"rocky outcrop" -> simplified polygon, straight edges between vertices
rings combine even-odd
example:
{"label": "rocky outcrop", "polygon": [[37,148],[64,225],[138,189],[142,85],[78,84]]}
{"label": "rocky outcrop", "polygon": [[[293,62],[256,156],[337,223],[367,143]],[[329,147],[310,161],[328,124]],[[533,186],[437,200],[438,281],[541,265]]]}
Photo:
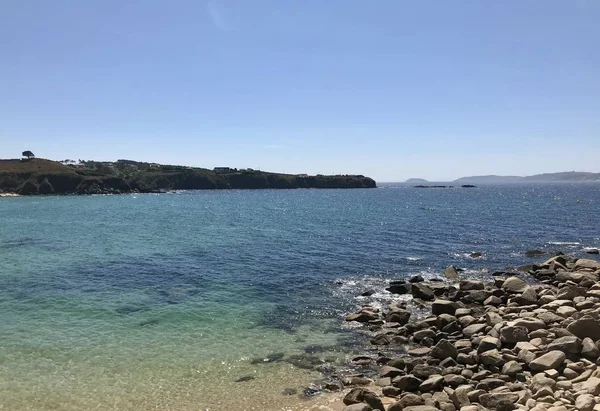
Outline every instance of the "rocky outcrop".
{"label": "rocky outcrop", "polygon": [[420,282],[408,286],[417,306],[431,307],[431,316],[405,316],[406,321],[390,323],[390,312],[410,312],[406,301],[396,302],[381,310],[365,307],[356,315],[373,314],[364,324],[376,335],[385,337],[386,345],[380,345],[377,363],[383,367],[381,377],[375,384],[382,386],[381,393],[388,410],[421,410],[465,411],[504,410],[545,411],[600,410],[600,267],[596,260],[556,256],[539,265],[533,265],[526,275],[498,275],[486,282],[471,280],[460,281],[457,289],[447,284]]}

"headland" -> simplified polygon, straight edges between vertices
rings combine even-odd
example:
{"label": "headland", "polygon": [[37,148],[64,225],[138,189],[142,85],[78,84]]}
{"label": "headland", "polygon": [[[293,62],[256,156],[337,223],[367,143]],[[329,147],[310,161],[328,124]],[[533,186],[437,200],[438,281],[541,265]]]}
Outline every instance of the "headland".
{"label": "headland", "polygon": [[227,167],[218,167],[212,170],[192,167],[164,165],[126,160],[119,160],[115,162],[82,162],[69,164],[38,158],[29,159],[0,160],[0,193],[25,195],[46,194],[119,194],[136,192],[151,193],[179,190],[236,189],[290,189],[307,188],[330,189],[355,188],[374,188],[378,185],[373,179],[360,175],[315,175],[274,173],[251,169],[239,169]]}

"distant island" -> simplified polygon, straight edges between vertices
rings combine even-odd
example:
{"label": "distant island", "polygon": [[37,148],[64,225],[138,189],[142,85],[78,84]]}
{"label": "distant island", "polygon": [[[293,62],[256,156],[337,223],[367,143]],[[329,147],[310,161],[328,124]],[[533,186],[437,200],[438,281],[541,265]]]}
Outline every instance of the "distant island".
{"label": "distant island", "polygon": [[29,151],[24,153],[25,159],[0,160],[0,193],[25,195],[46,194],[116,194],[137,192],[150,193],[178,190],[223,189],[282,189],[315,188],[321,189],[334,188],[376,188],[376,183],[373,179],[360,175],[317,175],[272,173],[258,170],[217,167],[212,170],[193,167],[165,165],[127,160],[119,160],[115,162],[79,161],[67,160],[60,162],[37,158]]}
{"label": "distant island", "polygon": [[[600,173],[580,172],[570,171],[572,172],[563,172],[539,174],[530,176],[502,176],[496,175],[474,176],[463,177],[451,182],[457,185],[490,184],[513,183],[548,183],[559,182],[563,183],[588,182],[600,182]],[[422,185],[430,183],[429,181],[417,178],[411,178],[405,181],[406,184],[415,184]]]}
{"label": "distant island", "polygon": [[410,178],[405,181],[406,184],[411,184],[420,185],[427,184],[430,182],[426,180],[421,178]]}

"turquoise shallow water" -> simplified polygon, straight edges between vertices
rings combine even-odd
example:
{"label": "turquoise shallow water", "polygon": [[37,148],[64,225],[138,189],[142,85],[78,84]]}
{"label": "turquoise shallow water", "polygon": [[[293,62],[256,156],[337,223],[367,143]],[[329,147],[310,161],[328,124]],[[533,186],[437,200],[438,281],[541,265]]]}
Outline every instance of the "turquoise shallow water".
{"label": "turquoise shallow water", "polygon": [[[600,185],[578,185],[491,186],[474,189],[422,190],[390,185],[376,190],[324,190],[185,192],[171,194],[85,197],[0,198],[0,408],[13,410],[140,409],[216,410],[223,409],[301,409],[309,404],[296,395],[282,396],[282,389],[293,388],[300,394],[320,373],[301,367],[297,356],[340,364],[360,344],[356,336],[340,327],[341,315],[363,301],[355,297],[369,287],[379,291],[373,298],[383,303],[391,297],[382,292],[386,280],[415,274],[438,275],[448,263],[465,267],[469,275],[482,275],[480,270],[530,262],[522,253],[531,248],[581,253],[583,246],[600,246]],[[281,352],[282,360],[274,363],[255,361]],[[482,260],[467,257],[471,251],[484,252]],[[234,380],[247,376],[255,377],[242,383]]]}

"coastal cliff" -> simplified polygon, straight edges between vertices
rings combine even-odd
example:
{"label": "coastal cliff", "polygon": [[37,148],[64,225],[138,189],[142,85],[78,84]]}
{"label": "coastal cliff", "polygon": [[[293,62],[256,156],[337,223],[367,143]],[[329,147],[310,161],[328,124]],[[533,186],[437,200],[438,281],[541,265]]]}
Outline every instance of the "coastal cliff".
{"label": "coastal cliff", "polygon": [[166,166],[124,161],[116,167],[100,163],[102,167],[77,167],[64,165],[58,162],[42,159],[29,160],[0,160],[0,193],[14,193],[23,195],[46,194],[116,194],[134,192],[159,192],[173,190],[219,189],[285,189],[308,188],[376,188],[376,183],[373,179],[359,175],[312,176],[272,173],[262,171],[229,169],[225,172],[221,173],[206,169],[177,166]]}

